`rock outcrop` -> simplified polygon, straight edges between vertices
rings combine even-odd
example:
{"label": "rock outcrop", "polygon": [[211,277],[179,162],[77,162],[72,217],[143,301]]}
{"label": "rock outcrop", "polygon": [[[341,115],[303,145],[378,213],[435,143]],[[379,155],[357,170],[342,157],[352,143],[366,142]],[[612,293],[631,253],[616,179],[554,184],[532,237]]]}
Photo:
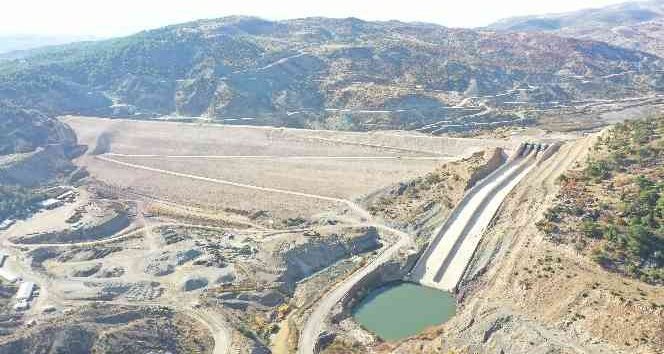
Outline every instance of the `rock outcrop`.
{"label": "rock outcrop", "polygon": [[347,229],[342,233],[330,235],[316,239],[312,239],[306,242],[283,251],[278,256],[284,264],[285,268],[285,272],[280,276],[280,280],[292,291],[296,282],[344,258],[370,251],[379,248],[381,245],[378,232],[374,227],[366,227],[358,229]]}

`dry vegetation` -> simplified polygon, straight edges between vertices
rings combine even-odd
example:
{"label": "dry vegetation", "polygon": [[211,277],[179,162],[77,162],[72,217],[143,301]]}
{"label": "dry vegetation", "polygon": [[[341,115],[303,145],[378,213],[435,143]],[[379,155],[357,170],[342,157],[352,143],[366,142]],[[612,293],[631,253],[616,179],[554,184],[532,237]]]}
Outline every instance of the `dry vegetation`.
{"label": "dry vegetation", "polygon": [[664,284],[664,183],[664,170],[661,165],[664,161],[664,118],[652,118],[617,125],[601,137],[583,167],[560,177],[562,187],[557,203],[546,213],[545,218],[539,225],[553,242],[573,244],[576,249],[589,255],[604,268],[635,277],[650,283]]}

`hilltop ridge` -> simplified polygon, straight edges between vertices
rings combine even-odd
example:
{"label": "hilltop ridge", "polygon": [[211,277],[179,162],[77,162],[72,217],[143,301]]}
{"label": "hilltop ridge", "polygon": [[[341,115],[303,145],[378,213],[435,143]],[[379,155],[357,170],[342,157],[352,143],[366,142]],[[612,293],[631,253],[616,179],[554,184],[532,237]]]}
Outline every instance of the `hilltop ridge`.
{"label": "hilltop ridge", "polygon": [[250,117],[252,124],[351,130],[384,129],[416,129],[443,120],[488,124],[515,123],[538,116],[524,111],[580,101],[648,96],[661,90],[661,62],[656,56],[599,42],[564,38],[548,34],[498,33],[480,30],[452,29],[430,24],[397,22],[370,22],[357,19],[310,18],[279,21],[234,16],[219,19],[201,20],[142,32],[129,37],[48,48],[23,58],[0,63],[0,98],[50,115],[79,114],[118,117],[151,117],[169,115],[227,120]]}

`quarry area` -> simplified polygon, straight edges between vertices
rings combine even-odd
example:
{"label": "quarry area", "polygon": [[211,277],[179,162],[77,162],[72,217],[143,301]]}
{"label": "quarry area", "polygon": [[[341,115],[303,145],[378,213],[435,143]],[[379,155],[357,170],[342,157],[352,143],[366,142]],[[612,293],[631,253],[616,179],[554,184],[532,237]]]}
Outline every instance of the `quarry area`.
{"label": "quarry area", "polygon": [[[588,289],[595,268],[575,254],[547,246],[532,248],[542,241],[534,225],[556,193],[558,175],[582,161],[597,135],[555,134],[532,128],[517,128],[500,137],[454,138],[399,131],[383,131],[367,133],[113,119],[67,116],[60,119],[72,128],[85,151],[74,160],[76,178],[47,191],[47,197],[28,218],[0,221],[0,354],[53,352],[158,353],[468,353],[475,352],[536,353],[615,352],[635,347],[637,353],[655,353],[662,345],[662,309],[644,305],[662,298],[661,288],[643,288],[643,299],[627,305]],[[418,273],[417,261],[455,270],[440,288],[454,290],[459,307],[452,321],[405,340],[385,343],[352,319],[351,310],[362,296],[377,286],[405,279],[431,286],[437,275]],[[426,245],[444,232],[445,221],[463,214],[459,205],[478,205],[485,210],[485,224],[466,222],[456,241],[430,252]],[[534,259],[543,268],[553,264],[555,276],[531,269]],[[629,320],[620,329],[603,327],[618,316]],[[549,281],[566,290],[563,298],[546,286]],[[465,201],[474,189],[482,201]],[[625,287],[617,280],[598,287]],[[4,172],[19,179],[22,170]],[[602,340],[589,342],[590,334]]]}

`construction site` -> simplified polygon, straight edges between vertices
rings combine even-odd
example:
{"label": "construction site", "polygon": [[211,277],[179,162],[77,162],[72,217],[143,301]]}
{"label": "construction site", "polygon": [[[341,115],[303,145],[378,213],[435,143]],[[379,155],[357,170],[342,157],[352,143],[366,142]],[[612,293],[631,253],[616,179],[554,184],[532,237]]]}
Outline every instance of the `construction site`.
{"label": "construction site", "polygon": [[[486,272],[501,272],[503,265],[490,265],[503,250],[485,235],[495,233],[509,207],[532,186],[549,194],[559,173],[582,159],[594,137],[577,134],[552,134],[536,129],[517,129],[507,136],[490,138],[454,138],[399,131],[359,133],[92,118],[66,116],[61,120],[71,126],[87,152],[73,161],[88,174],[42,205],[41,210],[25,220],[16,220],[2,230],[0,274],[6,300],[11,303],[0,326],[25,326],[30,331],[0,337],[4,348],[25,348],[29,345],[55,346],[58,326],[67,321],[79,322],[89,335],[68,351],[75,354],[119,345],[118,330],[127,339],[162,322],[166,329],[143,339],[148,348],[199,353],[317,353],[338,350],[354,354],[353,342],[378,351],[412,352],[409,340],[385,341],[353,320],[353,308],[375,289],[395,281],[408,281],[451,293],[456,313],[443,326],[461,326],[469,312],[480,311],[488,304],[465,301],[470,283]],[[472,323],[462,332],[476,337]],[[494,291],[489,283],[477,291]]]}

